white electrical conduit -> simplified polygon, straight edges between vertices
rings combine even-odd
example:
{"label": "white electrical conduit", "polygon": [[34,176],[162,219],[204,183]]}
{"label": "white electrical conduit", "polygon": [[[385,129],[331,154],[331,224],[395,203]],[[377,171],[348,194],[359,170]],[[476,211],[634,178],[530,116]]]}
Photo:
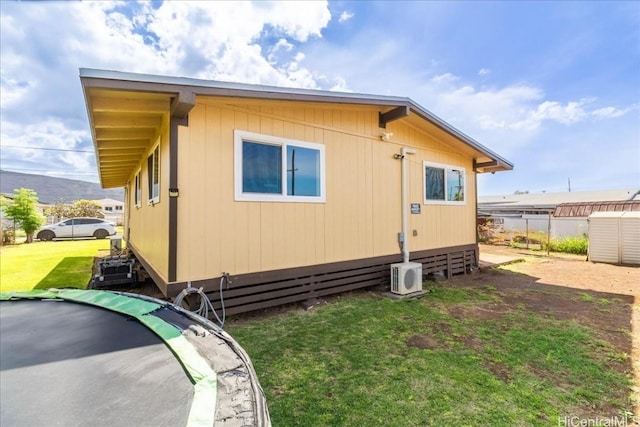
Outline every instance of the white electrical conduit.
{"label": "white electrical conduit", "polygon": [[401,194],[402,216],[402,237],[403,235],[402,251],[403,263],[408,263],[410,255],[409,251],[408,238],[408,197],[407,168],[408,168],[406,155],[411,154],[415,154],[416,150],[406,147],[402,147],[401,152]]}

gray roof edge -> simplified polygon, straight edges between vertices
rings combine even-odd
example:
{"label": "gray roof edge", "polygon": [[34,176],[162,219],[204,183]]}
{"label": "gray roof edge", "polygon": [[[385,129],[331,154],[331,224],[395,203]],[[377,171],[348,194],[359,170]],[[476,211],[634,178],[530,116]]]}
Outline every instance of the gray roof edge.
{"label": "gray roof edge", "polygon": [[80,79],[96,79],[138,82],[160,85],[176,86],[178,92],[180,87],[205,88],[235,91],[244,91],[252,93],[268,93],[286,95],[315,97],[321,100],[337,102],[345,102],[352,101],[360,103],[372,103],[390,106],[406,105],[420,116],[497,162],[508,169],[513,169],[514,164],[449,124],[408,97],[389,96],[357,93],[353,92],[339,92],[322,90],[272,86],[228,82],[182,77],[177,77],[86,68],[79,68]]}
{"label": "gray roof edge", "polygon": [[351,92],[341,92],[313,89],[308,89],[230,82],[192,78],[157,75],[84,68],[80,68],[80,77],[110,80],[114,80],[149,83],[197,88],[207,88],[231,90],[239,90],[253,92],[265,92],[296,95],[306,95],[319,97],[340,98],[377,102],[390,105],[396,105],[415,104],[409,98],[405,97],[376,95]]}
{"label": "gray roof edge", "polygon": [[514,164],[491,150],[485,146],[449,124],[423,107],[411,100],[412,107],[417,113],[444,130],[462,140],[474,148],[484,153],[489,157],[495,160],[500,164],[513,170]]}

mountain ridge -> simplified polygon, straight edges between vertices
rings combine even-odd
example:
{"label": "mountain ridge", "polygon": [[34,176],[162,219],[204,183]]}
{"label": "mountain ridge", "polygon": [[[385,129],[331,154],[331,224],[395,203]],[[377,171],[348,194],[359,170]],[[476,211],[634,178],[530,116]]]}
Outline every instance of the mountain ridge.
{"label": "mountain ridge", "polygon": [[7,195],[14,194],[14,189],[27,188],[36,191],[40,203],[49,204],[54,204],[61,201],[65,203],[72,203],[78,200],[96,200],[108,198],[120,201],[124,201],[124,189],[102,189],[99,184],[86,181],[76,180],[64,178],[57,178],[48,176],[22,173],[0,170],[0,193]]}

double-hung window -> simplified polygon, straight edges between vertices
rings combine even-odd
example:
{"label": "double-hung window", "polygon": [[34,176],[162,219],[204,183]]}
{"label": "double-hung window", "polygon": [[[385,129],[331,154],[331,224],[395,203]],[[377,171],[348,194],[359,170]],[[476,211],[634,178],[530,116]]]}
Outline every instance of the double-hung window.
{"label": "double-hung window", "polygon": [[141,206],[142,194],[141,172],[140,170],[136,173],[135,177],[134,200],[134,205],[139,208]]}
{"label": "double-hung window", "polygon": [[466,204],[465,191],[465,169],[461,167],[443,164],[428,162],[423,162],[424,170],[424,204]]}
{"label": "double-hung window", "polygon": [[234,155],[235,159],[235,200],[242,201],[320,202],[325,202],[325,151],[323,145],[235,130],[234,134],[235,140]]}
{"label": "double-hung window", "polygon": [[160,173],[159,166],[160,157],[159,150],[159,144],[153,150],[151,155],[147,158],[148,186],[148,204],[154,204],[159,202],[159,191],[160,187],[159,182],[160,181],[159,174]]}

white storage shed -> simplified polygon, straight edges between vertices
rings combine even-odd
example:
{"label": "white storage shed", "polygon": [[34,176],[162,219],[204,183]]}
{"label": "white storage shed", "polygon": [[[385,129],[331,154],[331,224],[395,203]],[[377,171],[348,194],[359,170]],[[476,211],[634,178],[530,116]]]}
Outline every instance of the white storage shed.
{"label": "white storage shed", "polygon": [[595,262],[602,262],[620,264],[640,265],[640,212],[620,211],[618,212],[597,212],[589,215],[589,260]]}

